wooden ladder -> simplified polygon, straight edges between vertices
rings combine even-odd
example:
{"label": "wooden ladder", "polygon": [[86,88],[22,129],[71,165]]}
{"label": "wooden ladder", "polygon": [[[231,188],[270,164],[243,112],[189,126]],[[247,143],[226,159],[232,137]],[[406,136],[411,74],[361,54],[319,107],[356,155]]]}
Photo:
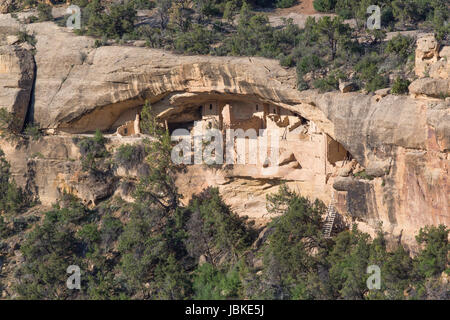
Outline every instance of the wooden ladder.
{"label": "wooden ladder", "polygon": [[331,201],[328,207],[327,214],[327,216],[324,227],[323,228],[323,234],[325,237],[326,238],[330,238],[333,227],[336,214],[334,203],[334,192],[333,192]]}

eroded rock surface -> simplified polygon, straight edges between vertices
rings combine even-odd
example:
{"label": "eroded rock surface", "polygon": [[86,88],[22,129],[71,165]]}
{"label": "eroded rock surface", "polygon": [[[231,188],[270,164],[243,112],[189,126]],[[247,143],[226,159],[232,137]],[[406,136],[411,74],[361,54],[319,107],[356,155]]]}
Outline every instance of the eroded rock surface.
{"label": "eroded rock surface", "polygon": [[[135,119],[145,101],[150,101],[160,117],[176,127],[198,119],[212,126],[230,122],[230,126],[246,128],[270,124],[281,131],[293,129],[282,144],[280,170],[275,174],[264,177],[259,166],[235,166],[230,170],[191,165],[179,179],[180,190],[186,198],[208,186],[218,186],[225,200],[237,213],[261,220],[266,219],[265,196],[276,191],[282,180],[286,181],[291,188],[311,198],[318,198],[328,203],[335,192],[338,211],[351,222],[358,222],[360,228],[373,233],[380,225],[393,237],[412,245],[418,229],[427,224],[450,224],[448,179],[450,123],[449,101],[439,93],[449,85],[445,75],[446,66],[441,58],[449,49],[438,49],[430,39],[419,43],[422,60],[433,72],[434,78],[422,78],[411,84],[412,96],[399,96],[387,94],[368,95],[356,92],[334,92],[323,94],[313,91],[298,92],[295,71],[281,67],[277,61],[262,58],[234,57],[181,56],[162,51],[128,46],[113,46],[94,48],[94,39],[79,37],[51,23],[35,23],[25,27],[36,37],[36,81],[30,115],[46,132],[57,134],[26,146],[2,146],[12,164],[16,179],[23,185],[30,182],[27,173],[32,152],[39,152],[44,155],[34,160],[36,168],[34,179],[41,201],[52,203],[63,190],[75,193],[87,203],[94,203],[115,193],[127,197],[116,186],[118,174],[107,181],[95,180],[80,173],[79,165],[80,154],[71,137],[98,129],[112,133]],[[0,28],[14,25],[14,20],[8,16],[0,16]],[[115,144],[126,143],[139,138],[114,136]],[[345,161],[346,151],[353,161]]]}
{"label": "eroded rock surface", "polygon": [[4,108],[9,112],[13,114],[16,120],[12,125],[15,131],[21,131],[25,120],[30,102],[31,94],[35,73],[35,65],[33,56],[31,52],[19,46],[10,45],[0,46],[0,108]]}

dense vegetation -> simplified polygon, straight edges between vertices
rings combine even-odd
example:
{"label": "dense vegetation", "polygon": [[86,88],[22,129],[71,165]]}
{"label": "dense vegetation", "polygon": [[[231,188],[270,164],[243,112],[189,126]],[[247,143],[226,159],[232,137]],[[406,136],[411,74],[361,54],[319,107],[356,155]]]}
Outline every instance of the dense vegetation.
{"label": "dense vegetation", "polygon": [[[395,85],[395,92],[399,94],[407,93],[404,83],[413,77],[414,39],[406,36],[399,35],[388,41],[384,41],[387,31],[418,29],[429,32],[434,32],[440,41],[447,42],[450,25],[444,23],[449,17],[449,8],[445,1],[376,1],[370,4],[366,1],[316,1],[315,6],[317,10],[338,13],[337,17],[325,17],[317,20],[309,18],[303,30],[287,19],[282,27],[272,27],[266,14],[251,11],[252,6],[284,6],[285,1],[258,1],[251,3],[237,0],[227,1],[181,1],[161,0],[150,2],[157,12],[159,24],[153,27],[148,24],[136,23],[136,9],[142,7],[142,2],[129,2],[125,4],[116,4],[108,7],[99,0],[94,0],[89,3],[80,0],[80,5],[85,5],[83,9],[83,28],[78,32],[98,37],[97,46],[105,45],[108,39],[115,39],[120,42],[131,40],[144,39],[149,47],[169,49],[179,53],[199,54],[260,56],[280,59],[282,66],[297,68],[299,90],[315,88],[325,91],[337,89],[340,81],[351,80],[359,87],[371,91]],[[364,27],[367,17],[366,8],[371,4],[380,5],[382,9],[382,30],[369,30]],[[356,27],[351,27],[344,19],[354,19]]]}
{"label": "dense vegetation", "polygon": [[[0,108],[0,138],[8,140],[16,140],[20,138],[24,138],[34,140],[39,140],[42,136],[42,132],[40,131],[39,124],[35,123],[27,123],[21,133],[20,131],[22,127],[21,121],[13,113],[9,112],[4,108]],[[25,35],[27,33],[22,33]]]}
{"label": "dense vegetation", "polygon": [[[377,0],[373,1],[347,0],[314,0],[314,6],[317,11],[336,13],[337,17],[309,18],[302,30],[289,19],[280,27],[272,27],[266,14],[251,10],[263,7],[290,7],[296,2],[289,0],[256,0],[249,2],[241,0],[134,0],[112,3],[99,0],[75,0],[71,2],[82,7],[82,28],[76,32],[97,37],[96,46],[106,45],[110,39],[123,44],[131,40],[145,40],[148,47],[168,49],[178,53],[196,54],[259,56],[277,58],[284,67],[296,67],[298,76],[298,86],[300,90],[311,88],[327,91],[338,89],[339,81],[352,81],[360,88],[372,92],[382,88],[395,86],[394,91],[398,94],[407,93],[407,81],[413,80],[414,38],[399,35],[385,42],[386,32],[418,29],[422,32],[434,32],[439,42],[448,43],[450,26],[448,22],[450,11],[448,2],[444,0]],[[366,10],[371,5],[378,5],[381,9],[381,30],[370,30],[364,26],[369,15]],[[49,8],[39,3],[37,16],[31,22],[49,20]],[[143,22],[136,16],[139,9],[152,9],[152,23]],[[36,5],[38,1],[28,0],[27,5]],[[353,27],[343,19],[353,19]],[[60,20],[60,24],[65,26],[65,20]]]}
{"label": "dense vegetation", "polygon": [[367,8],[371,5],[378,5],[381,9],[381,13],[382,25],[391,31],[397,29],[401,29],[405,30],[420,27],[435,31],[442,36],[446,31],[448,34],[448,28],[445,24],[449,17],[449,6],[448,1],[444,0],[385,0],[314,0],[314,7],[317,11],[324,12],[333,12],[346,19],[356,19],[358,28],[362,28],[367,17]]}
{"label": "dense vegetation", "polygon": [[13,178],[10,170],[10,166],[5,157],[4,151],[0,150],[0,213],[16,214],[20,212],[28,206],[29,202],[26,194],[22,189],[17,187]]}
{"label": "dense vegetation", "polygon": [[109,154],[105,146],[106,139],[104,137],[101,131],[97,129],[93,137],[86,137],[81,139],[77,138],[74,138],[74,142],[76,143],[80,150],[82,157],[82,167],[84,171],[88,171],[97,172],[101,173],[109,170],[111,163],[108,161],[106,161]]}
{"label": "dense vegetation", "polygon": [[[421,249],[414,257],[401,245],[389,250],[382,232],[374,239],[356,229],[340,231],[333,239],[325,239],[322,234],[324,206],[320,201],[311,202],[283,186],[278,193],[267,198],[269,212],[279,214],[262,232],[245,218],[236,216],[222,200],[217,189],[210,188],[195,196],[186,207],[181,205],[174,178],[179,169],[170,162],[172,144],[168,132],[153,119],[150,107],[146,106],[143,111],[142,123],[144,131],[159,138],[145,141],[142,146],[122,146],[113,153],[101,153],[101,158],[110,158],[111,164],[131,167],[141,161],[152,164],[136,183],[134,189],[134,202],[129,204],[116,196],[91,209],[84,206],[74,196],[66,195],[49,211],[39,214],[20,216],[21,199],[15,196],[17,190],[11,178],[7,162],[0,156],[0,179],[2,187],[8,189],[0,199],[0,253],[2,260],[10,258],[2,252],[12,238],[21,233],[25,239],[19,245],[23,260],[14,275],[18,297],[26,299],[128,299],[132,298],[153,299],[247,299],[449,299],[447,287],[441,280],[443,274],[450,274],[448,230],[445,226],[423,227],[417,237],[417,242]],[[78,265],[81,270],[81,290],[69,290],[66,286],[67,275],[66,270],[69,265]],[[368,290],[366,285],[368,265],[378,265],[381,270],[381,290]],[[103,150],[103,139],[98,132],[94,138],[78,143],[87,152],[92,152],[94,146]],[[132,156],[137,150],[140,156]]]}

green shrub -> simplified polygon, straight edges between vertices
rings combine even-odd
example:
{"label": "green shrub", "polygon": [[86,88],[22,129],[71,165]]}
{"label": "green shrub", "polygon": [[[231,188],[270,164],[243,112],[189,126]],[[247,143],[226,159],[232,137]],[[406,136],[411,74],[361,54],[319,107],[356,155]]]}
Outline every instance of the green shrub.
{"label": "green shrub", "polygon": [[196,1],[196,2],[198,6],[198,12],[203,15],[207,17],[220,16],[221,14],[224,10],[225,3],[221,3],[216,1]]}
{"label": "green shrub", "polygon": [[325,65],[325,62],[322,60],[316,55],[307,55],[303,57],[302,57],[297,64],[297,71],[302,74],[305,74],[309,72],[317,70],[321,68]]}
{"label": "green shrub", "polygon": [[114,155],[114,161],[117,165],[125,167],[127,169],[134,167],[143,162],[145,157],[145,151],[142,145],[135,145],[125,144],[117,148]]}
{"label": "green shrub", "polygon": [[78,231],[77,236],[84,241],[91,244],[96,242],[100,240],[101,236],[100,231],[99,231],[96,223],[91,223],[85,225]]}
{"label": "green shrub", "polygon": [[363,57],[360,61],[356,64],[355,69],[358,73],[358,78],[365,83],[365,89],[370,92],[373,92],[379,89],[386,88],[389,84],[389,78],[379,73],[379,64],[383,61],[383,57],[376,53],[372,53]]}
{"label": "green shrub", "polygon": [[194,299],[199,300],[220,300],[236,298],[240,298],[240,291],[242,284],[237,268],[233,268],[230,270],[223,268],[219,269],[208,263],[206,263],[201,266],[199,266],[195,272],[193,282],[193,287],[195,296]]}
{"label": "green shrub", "polygon": [[201,193],[194,196],[188,208],[191,213],[188,225],[188,235],[190,236],[187,242],[188,248],[193,256],[197,257],[202,253],[208,251],[212,254],[211,250],[206,249],[209,247],[215,247],[217,253],[210,258],[214,260],[216,254],[223,254],[224,251],[228,252],[229,257],[228,261],[236,261],[240,253],[251,244],[253,235],[251,231],[246,228],[245,219],[238,216],[224,203],[217,188],[208,188]]}
{"label": "green shrub", "polygon": [[40,126],[37,124],[27,124],[24,130],[24,134],[27,136],[28,136],[33,140],[37,141],[38,140],[42,137],[42,133],[40,130]]}
{"label": "green shrub", "polygon": [[21,211],[26,208],[29,204],[28,199],[22,189],[17,187],[12,177],[10,170],[10,165],[7,161],[4,153],[0,148],[0,213],[17,213]]}
{"label": "green shrub", "polygon": [[226,2],[225,5],[223,13],[223,19],[228,20],[226,21],[231,21],[233,20],[233,16],[238,9],[238,7],[236,1],[230,0]]}
{"label": "green shrub", "polygon": [[315,89],[319,89],[320,92],[326,92],[336,90],[339,88],[339,77],[335,75],[331,74],[323,78],[314,80],[313,84]]}
{"label": "green shrub", "polygon": [[37,7],[38,14],[38,18],[40,22],[45,21],[49,21],[53,20],[52,9],[53,8],[49,5],[44,3],[39,3]]}
{"label": "green shrub", "polygon": [[314,9],[320,12],[332,12],[334,9],[336,5],[337,0],[314,0],[313,3],[313,5]]}
{"label": "green shrub", "polygon": [[97,48],[98,48],[104,45],[102,41],[98,39],[96,39],[94,43],[94,47]]}
{"label": "green shrub", "polygon": [[13,2],[13,9],[19,11],[26,8],[35,7],[37,4],[38,6],[38,0],[16,0],[14,1]]}
{"label": "green shrub", "polygon": [[117,218],[107,215],[102,220],[102,224],[101,229],[100,229],[102,242],[106,245],[108,245],[112,242],[117,240],[123,230],[123,225],[121,221]]}
{"label": "green shrub", "polygon": [[2,216],[0,216],[0,241],[1,239],[5,239],[8,237],[12,234],[12,230],[10,230],[10,229]]}
{"label": "green shrub", "polygon": [[18,41],[19,43],[23,43],[26,42],[33,46],[35,46],[37,42],[35,37],[34,34],[31,34],[31,35],[24,31],[20,31],[17,33]]}
{"label": "green shrub", "polygon": [[306,90],[308,90],[310,88],[308,83],[303,79],[303,77],[298,74],[297,75],[298,77],[297,82],[297,86],[299,91]]}
{"label": "green shrub", "polygon": [[297,3],[297,0],[277,0],[275,4],[277,8],[288,8],[293,6],[293,5]]}
{"label": "green shrub", "polygon": [[[303,77],[308,73],[312,71],[313,73],[321,69],[325,64],[325,62],[315,55],[308,54],[302,57],[297,63],[296,69],[298,82],[298,88],[300,91],[309,89],[309,84],[305,81]],[[317,87],[322,87],[326,92],[329,88],[325,90],[325,86],[320,80],[316,83]]]}
{"label": "green shrub", "polygon": [[[330,18],[329,16],[325,16],[320,18],[314,28],[318,35],[321,45],[325,46],[329,48],[331,61],[335,59],[338,53],[342,52],[343,49],[348,47],[349,43],[351,43],[351,29],[349,25],[343,22],[342,18],[338,17]],[[349,54],[346,51],[345,54]]]}
{"label": "green shrub", "polygon": [[139,10],[149,10],[155,8],[156,5],[154,1],[148,0],[132,0],[130,1],[133,5],[134,9]]}
{"label": "green shrub", "polygon": [[70,2],[74,5],[76,5],[83,8],[85,7],[89,4],[89,0],[73,0]]}
{"label": "green shrub", "polygon": [[380,74],[376,74],[375,76],[366,83],[365,89],[369,92],[374,92],[377,90],[385,88],[389,85],[389,80],[387,77]]}
{"label": "green shrub", "polygon": [[17,273],[22,280],[17,285],[16,290],[21,298],[34,299],[47,299],[68,298],[78,294],[77,290],[69,290],[66,286],[67,274],[66,270],[69,265],[76,265],[85,270],[81,260],[82,247],[79,240],[75,236],[75,232],[70,226],[73,224],[79,225],[82,219],[88,216],[83,207],[72,201],[66,207],[62,208],[59,204],[55,205],[53,209],[45,214],[42,224],[37,225],[27,236],[20,249],[24,257],[24,261]]}
{"label": "green shrub", "polygon": [[391,91],[394,94],[407,94],[409,91],[408,86],[409,88],[410,82],[409,80],[398,77],[394,80],[394,82]]}
{"label": "green shrub", "polygon": [[418,244],[423,246],[423,248],[414,260],[416,270],[419,275],[424,278],[438,276],[445,270],[448,269],[448,260],[450,249],[450,245],[448,241],[448,235],[450,231],[445,225],[436,226],[427,226],[420,229],[419,234],[415,237]]}
{"label": "green shrub", "polygon": [[122,36],[127,33],[132,33],[134,26],[134,22],[136,18],[136,12],[131,4],[126,4],[122,5],[118,4],[119,5],[112,5],[109,9],[109,14],[104,16],[104,34],[114,37],[115,36],[123,37]]}
{"label": "green shrub", "polygon": [[109,154],[105,146],[106,140],[103,135],[101,131],[97,129],[94,137],[90,138],[84,138],[77,142],[77,146],[79,147],[82,158],[82,167],[84,171],[95,171],[100,170],[102,165],[105,159]]}
{"label": "green shrub", "polygon": [[240,17],[236,33],[232,34],[233,36],[225,38],[222,45],[219,47],[218,51],[225,55],[228,54],[236,55],[253,56],[276,57],[282,52],[281,48],[278,44],[275,35],[274,28],[270,25],[268,17],[263,14],[253,14],[247,5],[243,5],[240,12]]}
{"label": "green shrub", "polygon": [[15,119],[12,113],[8,112],[5,108],[0,108],[0,137],[5,137],[11,134],[12,132],[11,128],[14,124]]}
{"label": "green shrub", "polygon": [[414,48],[414,39],[410,37],[401,35],[402,34],[398,34],[390,40],[387,43],[385,51],[386,53],[395,55],[399,57],[403,60],[407,59],[409,55],[413,52]]}
{"label": "green shrub", "polygon": [[[283,184],[277,194],[267,196],[267,206],[269,213],[277,215],[268,226],[269,230],[267,239],[262,245],[261,251],[264,266],[260,280],[257,298],[280,299],[292,299],[294,294],[298,296],[296,285],[304,284],[309,273],[316,273],[319,262],[323,252],[322,220],[321,216],[326,210],[324,204],[318,201],[312,202],[290,190]],[[317,250],[315,254],[311,254],[313,250]]]}
{"label": "green shrub", "polygon": [[396,20],[394,16],[392,7],[388,6],[384,6],[383,8],[382,6],[381,17],[381,24],[383,27],[384,28],[393,28],[394,25]]}
{"label": "green shrub", "polygon": [[176,52],[194,54],[208,54],[210,51],[210,47],[214,42],[216,37],[213,31],[208,30],[199,25],[194,25],[192,31],[186,32],[180,32],[174,40],[174,47]]}
{"label": "green shrub", "polygon": [[292,55],[288,55],[286,56],[282,55],[280,58],[280,64],[285,67],[292,67],[296,65],[295,61]]}
{"label": "green shrub", "polygon": [[335,8],[335,12],[341,17],[345,19],[349,19],[353,18],[354,13],[351,6],[345,5],[340,5],[340,2],[338,1],[336,6]]}
{"label": "green shrub", "polygon": [[375,178],[367,174],[365,170],[362,171],[354,174],[354,178],[355,177],[362,179],[368,180],[372,180]]}
{"label": "green shrub", "polygon": [[335,240],[336,243],[327,259],[330,262],[329,279],[332,290],[334,294],[343,298],[357,300],[363,299],[364,293],[368,291],[366,283],[366,270],[370,256],[370,237],[366,234],[361,232],[355,227],[350,231],[345,231],[339,234]]}
{"label": "green shrub", "polygon": [[83,11],[83,25],[86,27],[80,32],[85,32],[89,35],[96,36],[105,36],[109,38],[116,38],[120,39],[125,34],[129,34],[133,33],[136,16],[136,11],[134,8],[132,3],[118,4],[113,4],[109,6],[107,10],[100,0],[92,0]]}

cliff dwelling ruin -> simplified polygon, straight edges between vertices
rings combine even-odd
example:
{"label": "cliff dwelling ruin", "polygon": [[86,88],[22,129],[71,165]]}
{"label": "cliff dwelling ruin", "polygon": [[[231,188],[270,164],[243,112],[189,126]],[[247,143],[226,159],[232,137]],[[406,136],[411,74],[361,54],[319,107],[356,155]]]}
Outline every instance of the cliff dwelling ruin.
{"label": "cliff dwelling ruin", "polygon": [[[258,158],[257,163],[249,162],[249,139],[258,139],[260,134],[265,130],[276,133],[279,139],[277,163],[271,163],[270,166],[277,166],[278,170],[269,176],[292,181],[303,181],[315,184],[318,189],[324,186],[332,172],[349,160],[351,156],[343,146],[318,128],[315,123],[291,111],[279,106],[253,99],[230,96],[218,96],[211,99],[208,95],[204,97],[195,96],[194,101],[186,101],[182,104],[169,104],[173,97],[163,99],[151,105],[158,119],[166,125],[171,134],[178,129],[187,129],[192,136],[196,132],[202,132],[212,128],[217,129],[224,133],[228,129],[242,129],[244,133],[251,128],[257,133],[257,137],[248,135],[235,137],[236,142],[235,148],[239,139],[244,139],[246,161],[236,161],[233,170],[233,176],[251,176],[255,178],[267,178],[263,171],[267,164]],[[111,126],[110,132],[115,130],[115,134],[121,137],[138,137],[140,133],[140,112],[143,107],[136,107],[126,111],[118,117]]]}

